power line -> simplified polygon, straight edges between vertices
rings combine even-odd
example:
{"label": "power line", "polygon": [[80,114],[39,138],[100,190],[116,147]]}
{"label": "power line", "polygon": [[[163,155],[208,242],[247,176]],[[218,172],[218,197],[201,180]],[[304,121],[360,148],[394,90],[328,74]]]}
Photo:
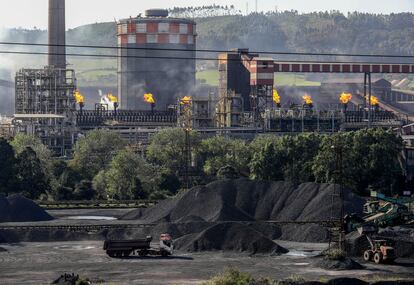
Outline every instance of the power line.
{"label": "power line", "polygon": [[[63,55],[77,57],[86,57],[109,58],[126,58],[149,59],[154,59],[177,60],[189,60],[212,61],[218,61],[218,58],[189,57],[182,57],[160,56],[144,56],[122,55],[113,55],[91,54],[69,53],[60,53],[38,52],[16,51],[1,51],[0,49],[0,54],[6,54],[29,55],[42,55],[46,56],[51,55]],[[401,63],[392,62],[381,63],[375,62],[351,61],[317,61],[313,60],[309,61],[299,60],[275,60],[275,62],[280,63],[299,63],[322,64],[384,64],[395,65],[414,64],[405,62]],[[228,59],[219,59],[225,61],[241,61],[238,59],[232,59],[226,58]]]}
{"label": "power line", "polygon": [[[148,50],[171,51],[198,52],[207,53],[227,53],[236,52],[233,50],[205,49],[182,49],[168,48],[146,47],[130,47],[110,46],[88,45],[79,45],[69,44],[63,45],[57,44],[35,43],[9,42],[0,42],[0,45],[32,46],[51,47],[83,48],[100,49],[106,49],[129,50]],[[270,51],[250,51],[248,52],[254,54],[283,55],[306,56],[330,56],[335,57],[370,57],[375,58],[379,57],[386,58],[414,58],[414,55],[400,55],[378,54],[362,54],[340,53],[321,53],[299,52]]]}

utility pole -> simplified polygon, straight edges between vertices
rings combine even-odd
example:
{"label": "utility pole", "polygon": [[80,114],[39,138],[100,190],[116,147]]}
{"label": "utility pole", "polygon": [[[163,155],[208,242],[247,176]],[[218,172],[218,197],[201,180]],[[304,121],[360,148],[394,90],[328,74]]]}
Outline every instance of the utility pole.
{"label": "utility pole", "polygon": [[255,8],[257,14],[258,12],[258,0],[256,0],[255,4]]}
{"label": "utility pole", "polygon": [[[336,164],[335,162],[334,183],[335,181],[334,188],[334,192],[332,195],[332,207],[331,221],[338,222],[340,223],[338,230],[339,230],[338,241],[338,248],[345,252],[346,251],[345,242],[345,224],[344,222],[345,210],[343,182],[343,146],[339,143],[335,143],[331,147],[335,154]],[[334,201],[335,197],[339,197],[340,203],[340,215],[339,219],[334,218],[333,212],[335,205]],[[339,196],[336,195],[336,188],[339,183]],[[329,245],[329,249],[331,246],[331,238],[330,236]]]}
{"label": "utility pole", "polygon": [[[371,128],[372,126],[372,85],[371,74],[372,73],[368,72],[364,74],[364,98],[365,102],[364,104],[368,109],[368,128]],[[368,90],[368,94],[367,92]]]}
{"label": "utility pole", "polygon": [[189,171],[191,163],[191,136],[190,138],[192,127],[192,104],[193,102],[191,97],[187,96],[179,100],[180,116],[181,126],[184,130],[185,134],[185,143],[184,156],[185,160],[184,173],[184,181],[186,186],[186,190],[190,188],[190,184]]}

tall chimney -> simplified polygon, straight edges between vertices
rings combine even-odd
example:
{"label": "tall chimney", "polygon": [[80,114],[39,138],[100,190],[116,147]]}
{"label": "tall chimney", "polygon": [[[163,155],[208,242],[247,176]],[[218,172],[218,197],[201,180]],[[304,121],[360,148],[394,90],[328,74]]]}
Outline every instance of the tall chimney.
{"label": "tall chimney", "polygon": [[65,11],[65,0],[49,0],[49,26],[48,30],[49,40],[49,49],[48,64],[53,67],[65,69],[66,67],[66,44]]}

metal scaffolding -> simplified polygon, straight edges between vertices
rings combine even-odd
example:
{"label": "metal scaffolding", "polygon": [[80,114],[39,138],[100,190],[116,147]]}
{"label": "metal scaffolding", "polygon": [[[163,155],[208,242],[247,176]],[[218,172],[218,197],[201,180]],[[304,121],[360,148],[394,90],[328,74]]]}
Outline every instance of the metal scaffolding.
{"label": "metal scaffolding", "polygon": [[23,69],[17,72],[15,80],[16,87],[14,124],[16,128],[16,132],[30,134],[40,138],[44,144],[54,151],[57,156],[69,156],[74,140],[75,126],[74,122],[75,100],[73,96],[76,89],[76,82],[74,70],[49,67],[41,69]]}

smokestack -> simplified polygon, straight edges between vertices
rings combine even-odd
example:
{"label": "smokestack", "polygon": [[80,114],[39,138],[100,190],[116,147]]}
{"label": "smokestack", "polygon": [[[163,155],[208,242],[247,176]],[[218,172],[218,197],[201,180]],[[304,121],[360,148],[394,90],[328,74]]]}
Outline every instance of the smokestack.
{"label": "smokestack", "polygon": [[49,40],[49,55],[48,64],[53,67],[65,69],[66,67],[66,38],[65,31],[66,33],[65,22],[65,0],[49,0],[49,26],[48,30]]}

